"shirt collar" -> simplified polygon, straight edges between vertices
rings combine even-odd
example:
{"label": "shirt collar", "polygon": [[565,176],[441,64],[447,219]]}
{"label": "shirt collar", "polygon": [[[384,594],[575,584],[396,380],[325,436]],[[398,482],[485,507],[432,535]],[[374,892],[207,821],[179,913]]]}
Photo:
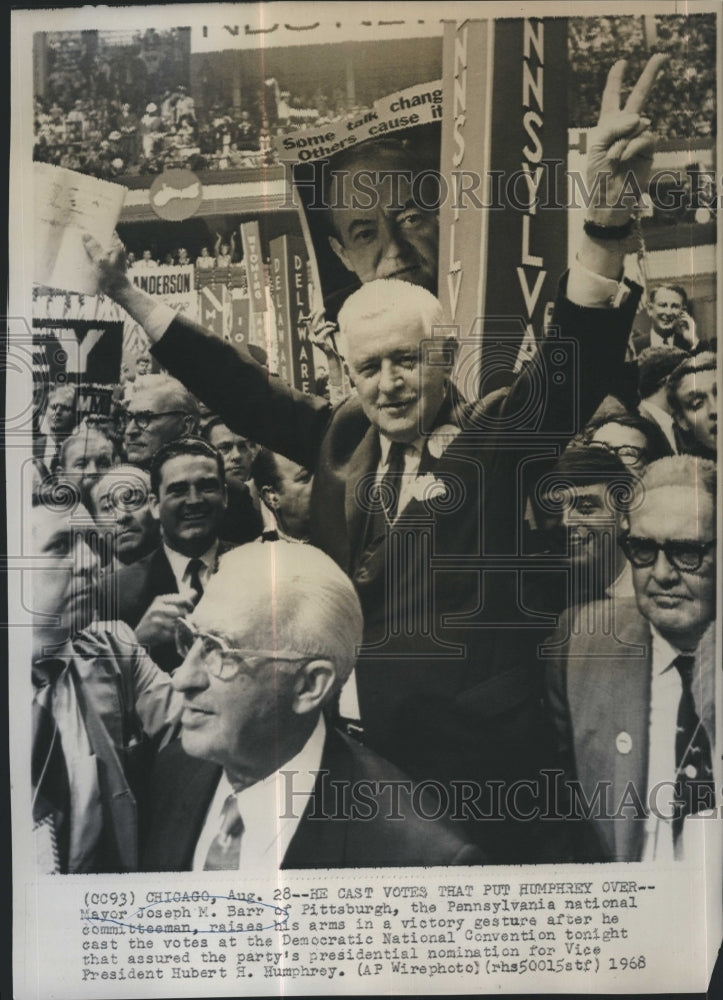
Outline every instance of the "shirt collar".
{"label": "shirt collar", "polygon": [[671,668],[676,658],[681,655],[690,655],[695,658],[697,670],[706,661],[706,657],[710,655],[714,647],[715,633],[715,621],[711,621],[694,651],[685,654],[664,638],[654,626],[650,624],[653,648],[653,661],[659,673],[665,673]]}
{"label": "shirt collar", "polygon": [[[311,735],[298,754],[264,779],[236,793],[224,771],[221,775],[215,801],[222,802],[231,794],[235,794],[239,811],[243,820],[248,844],[250,839],[253,843],[253,857],[266,856],[271,852],[283,857],[305,811],[309,798],[313,792],[321,765],[327,729],[321,714]],[[293,816],[284,813],[288,808],[286,791],[287,783],[281,772],[293,775]]]}
{"label": "shirt collar", "polygon": [[644,414],[646,410],[660,425],[665,430],[672,431],[675,423],[673,417],[658,405],[648,400],[644,400],[640,404],[639,408]]}
{"label": "shirt collar", "polygon": [[[195,558],[184,555],[170,548],[164,540],[163,545],[163,549],[175,576],[178,581],[182,580],[187,570],[190,559]],[[218,548],[219,543],[217,538],[213,543],[204,553],[197,557],[204,563],[209,572],[213,572],[215,568]]]}
{"label": "shirt collar", "polygon": [[[379,436],[380,440],[381,455],[380,464],[384,465],[388,464],[389,453],[392,443],[390,439],[380,432]],[[421,456],[426,438],[420,435],[416,440],[405,445],[405,455],[413,450],[417,455]]]}

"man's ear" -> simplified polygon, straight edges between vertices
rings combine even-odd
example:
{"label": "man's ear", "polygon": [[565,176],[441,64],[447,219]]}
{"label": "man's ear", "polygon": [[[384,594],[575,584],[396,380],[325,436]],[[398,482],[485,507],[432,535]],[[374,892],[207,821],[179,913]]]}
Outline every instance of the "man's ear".
{"label": "man's ear", "polygon": [[619,524],[621,533],[625,533],[629,532],[630,528],[630,521],[628,513],[622,513],[620,516],[620,520]]}
{"label": "man's ear", "polygon": [[332,236],[328,237],[329,244],[332,250],[347,270],[353,273],[356,273],[352,267],[342,243],[336,238]]}
{"label": "man's ear", "polygon": [[269,509],[273,512],[279,507],[279,499],[278,494],[274,488],[268,484],[262,487],[260,494],[262,500],[267,507]]}
{"label": "man's ear", "polygon": [[679,410],[675,409],[672,414],[674,422],[682,431],[689,433],[693,430],[690,423],[687,419]]}
{"label": "man's ear", "polygon": [[192,414],[185,414],[182,419],[182,421],[184,428],[184,436],[195,436],[198,432],[198,422]]}
{"label": "man's ear", "polygon": [[149,508],[152,516],[156,521],[160,521],[160,506],[158,496],[153,492],[149,492]]}
{"label": "man's ear", "polygon": [[294,683],[294,692],[293,711],[300,715],[319,710],[327,699],[336,681],[336,672],[333,662],[327,659],[320,658],[311,661],[303,666],[296,675]]}

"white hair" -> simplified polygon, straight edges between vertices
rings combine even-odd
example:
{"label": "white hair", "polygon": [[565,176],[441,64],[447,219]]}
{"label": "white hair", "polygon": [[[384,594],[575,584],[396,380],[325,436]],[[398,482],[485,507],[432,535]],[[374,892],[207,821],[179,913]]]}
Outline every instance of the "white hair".
{"label": "white hair", "polygon": [[655,489],[667,487],[673,488],[680,487],[695,489],[701,494],[708,494],[715,506],[717,485],[716,480],[716,464],[711,460],[684,454],[683,455],[667,456],[650,463],[643,472],[641,482],[642,492],[649,492]]}
{"label": "white hair", "polygon": [[[358,326],[387,321],[392,317],[395,325],[407,325],[421,327],[429,337],[433,337],[434,327],[445,326],[444,311],[439,300],[425,288],[396,278],[383,278],[365,283],[346,300],[338,314],[338,323],[341,335],[346,338],[350,332]],[[449,335],[448,327],[445,333]]]}
{"label": "white hair", "polygon": [[198,420],[200,413],[198,403],[195,397],[180,381],[166,374],[148,374],[143,376],[142,383],[136,387],[135,392],[150,392],[157,404],[157,400],[162,397],[173,407]]}
{"label": "white hair", "polygon": [[204,594],[204,616],[219,631],[227,635],[242,633],[244,643],[253,642],[255,648],[270,650],[290,650],[314,658],[327,659],[334,663],[336,680],[333,690],[338,690],[353,669],[362,638],[363,622],[360,603],[350,579],[330,557],[314,546],[280,541],[265,543],[253,542],[231,550],[220,559],[218,571],[209,581]]}

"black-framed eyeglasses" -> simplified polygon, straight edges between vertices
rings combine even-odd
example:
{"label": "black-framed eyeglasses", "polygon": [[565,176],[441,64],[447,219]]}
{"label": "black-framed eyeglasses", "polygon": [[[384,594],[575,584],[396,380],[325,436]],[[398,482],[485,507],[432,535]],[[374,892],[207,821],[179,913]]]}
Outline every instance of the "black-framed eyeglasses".
{"label": "black-framed eyeglasses", "polygon": [[201,632],[191,620],[180,618],[176,620],[175,633],[176,649],[184,660],[199,640],[203,643],[199,652],[204,666],[210,674],[221,680],[231,680],[242,672],[254,672],[264,661],[272,661],[283,668],[286,664],[312,660],[309,655],[290,650],[250,650],[231,647],[222,637]]}
{"label": "black-framed eyeglasses", "polygon": [[122,421],[125,428],[134,420],[139,430],[146,430],[151,422],[161,417],[168,415],[186,415],[186,411],[181,411],[177,410],[157,412],[149,411],[140,411],[132,412],[125,410],[122,414]]}
{"label": "black-framed eyeglasses", "polygon": [[714,538],[707,542],[697,542],[690,540],[672,540],[661,543],[654,539],[631,535],[627,533],[619,537],[619,544],[629,561],[637,568],[647,568],[653,566],[657,560],[659,551],[663,551],[669,564],[684,573],[698,573],[707,554],[716,544],[717,539]]}
{"label": "black-framed eyeglasses", "polygon": [[647,449],[631,445],[622,445],[614,446],[602,441],[591,441],[588,446],[592,448],[603,449],[617,456],[622,463],[627,466],[632,466],[643,460],[647,459]]}

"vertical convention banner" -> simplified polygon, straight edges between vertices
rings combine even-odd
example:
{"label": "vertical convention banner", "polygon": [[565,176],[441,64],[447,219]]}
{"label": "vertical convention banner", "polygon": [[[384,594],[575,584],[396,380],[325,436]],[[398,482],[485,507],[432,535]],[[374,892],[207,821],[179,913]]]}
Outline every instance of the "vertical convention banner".
{"label": "vertical convention banner", "polygon": [[202,286],[198,298],[198,321],[208,332],[221,339],[228,340],[230,332],[230,308],[231,290],[224,284],[211,284]]}
{"label": "vertical convention banner", "polygon": [[250,327],[249,340],[263,347],[265,340],[265,315],[267,311],[266,284],[261,246],[261,240],[258,222],[254,220],[249,222],[242,223],[240,227],[248,284]]}
{"label": "vertical convention banner", "polygon": [[244,295],[240,289],[231,289],[231,324],[230,339],[234,346],[242,345],[251,342],[251,315],[250,302],[248,296]]}
{"label": "vertical convention banner", "polygon": [[476,318],[483,315],[488,212],[479,210],[479,202],[484,200],[486,181],[488,176],[491,88],[490,70],[494,27],[484,19],[445,24],[443,51],[443,107],[440,167],[443,194],[440,210],[440,234],[438,295],[450,320],[460,327],[460,337],[467,337],[472,331]]}
{"label": "vertical convention banner", "polygon": [[[527,18],[492,22],[472,21],[445,25],[443,84],[444,98],[441,169],[448,193],[440,212],[440,297],[463,337],[475,333],[482,335],[481,382],[477,389],[487,393],[507,381],[525,359],[531,358],[543,333],[545,310],[554,299],[557,283],[567,261],[565,164],[567,159],[567,20]],[[495,340],[494,373],[485,357],[485,347],[503,333],[504,345]],[[478,331],[479,317],[486,317]]]}
{"label": "vertical convention banner", "polygon": [[265,291],[265,280],[261,247],[261,240],[258,222],[254,221],[242,223],[240,227],[243,246],[244,258],[247,272],[249,295],[253,311],[258,314],[267,311],[267,305]]}
{"label": "vertical convention banner", "polygon": [[271,291],[276,317],[278,345],[279,374],[293,386],[305,392],[312,392],[314,384],[314,364],[312,347],[301,332],[305,330],[305,320],[309,313],[308,256],[304,240],[298,237],[285,235],[270,241]]}
{"label": "vertical convention banner", "polygon": [[566,202],[567,122],[567,21],[563,18],[499,20],[495,26],[494,67],[494,90],[505,99],[494,101],[491,117],[490,177],[494,189],[489,217],[485,314],[487,320],[482,349],[484,392],[498,388],[493,373],[486,371],[485,350],[488,339],[497,334],[496,317],[504,319],[501,329],[508,331],[506,351],[514,358],[513,373],[536,352],[536,343],[543,337],[545,312],[555,299],[559,279],[567,265],[567,214],[563,207]]}

